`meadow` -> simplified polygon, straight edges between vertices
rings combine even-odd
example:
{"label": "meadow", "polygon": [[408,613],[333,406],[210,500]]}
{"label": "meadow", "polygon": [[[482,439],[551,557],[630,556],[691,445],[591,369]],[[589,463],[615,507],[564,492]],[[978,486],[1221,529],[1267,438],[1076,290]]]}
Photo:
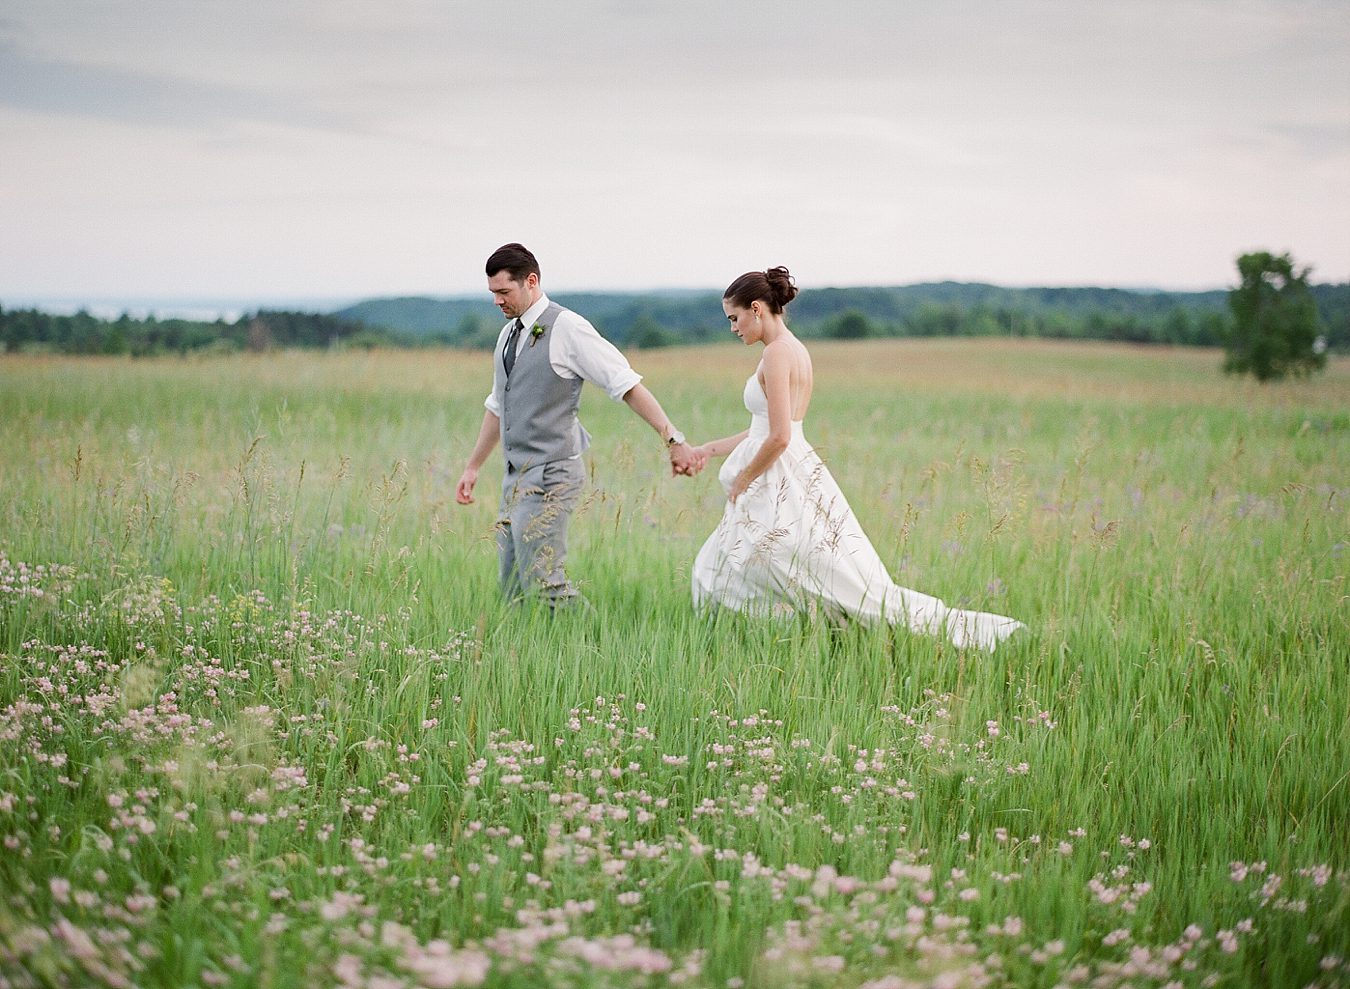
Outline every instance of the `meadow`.
{"label": "meadow", "polygon": [[[694,553],[723,510],[715,473],[671,479],[659,439],[621,405],[587,394],[591,484],[572,530],[570,568],[594,609],[555,618],[498,600],[493,528],[499,454],[484,469],[475,506],[456,506],[452,489],[480,424],[489,364],[484,353],[388,351],[148,360],[3,357],[0,370],[0,986],[445,988],[450,986],[965,987],[1350,986],[1350,359],[1334,358],[1323,376],[1264,386],[1222,376],[1218,352],[1022,340],[813,343],[818,391],[806,427],[898,582],[959,604],[1015,616],[1029,626],[990,656],[889,628],[692,613],[686,584]],[[726,344],[631,355],[676,423],[695,441],[743,429],[740,389],[758,354]]]}

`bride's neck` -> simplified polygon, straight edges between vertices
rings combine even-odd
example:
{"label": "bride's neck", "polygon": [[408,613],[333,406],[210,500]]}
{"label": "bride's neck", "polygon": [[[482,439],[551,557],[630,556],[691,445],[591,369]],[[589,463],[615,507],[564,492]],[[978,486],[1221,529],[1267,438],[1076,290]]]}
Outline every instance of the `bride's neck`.
{"label": "bride's neck", "polygon": [[773,314],[763,320],[763,328],[761,339],[764,344],[772,343],[779,339],[785,334],[791,334],[781,315]]}

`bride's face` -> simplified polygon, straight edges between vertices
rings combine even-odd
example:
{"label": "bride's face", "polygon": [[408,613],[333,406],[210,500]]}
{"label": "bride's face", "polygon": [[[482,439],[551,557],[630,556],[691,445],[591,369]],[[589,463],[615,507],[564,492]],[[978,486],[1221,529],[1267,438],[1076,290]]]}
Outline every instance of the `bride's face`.
{"label": "bride's face", "polygon": [[758,314],[752,309],[742,308],[725,299],[722,304],[730,325],[731,331],[741,339],[747,345],[757,342],[761,339],[762,331]]}

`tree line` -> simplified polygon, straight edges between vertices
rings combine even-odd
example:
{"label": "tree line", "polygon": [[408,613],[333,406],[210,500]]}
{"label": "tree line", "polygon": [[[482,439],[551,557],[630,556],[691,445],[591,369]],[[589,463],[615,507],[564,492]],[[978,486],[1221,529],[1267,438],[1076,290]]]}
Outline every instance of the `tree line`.
{"label": "tree line", "polygon": [[[804,291],[793,304],[790,323],[802,337],[845,339],[960,336],[1023,337],[1192,346],[1226,346],[1236,331],[1233,306],[1236,290],[1186,293],[1143,292],[1098,288],[1012,288],[966,283],[938,283],[886,288],[824,288]],[[450,299],[414,298],[369,300],[329,314],[261,309],[231,322],[122,317],[105,321],[86,312],[58,316],[34,309],[0,310],[0,351],[147,356],[201,352],[263,351],[274,348],[319,348],[445,346],[489,349],[498,337],[503,318],[485,297]],[[687,291],[637,294],[559,292],[551,297],[588,317],[605,336],[622,347],[647,348],[728,339],[718,293]],[[1350,352],[1350,284],[1304,285],[1308,304],[1317,313],[1325,350]]]}
{"label": "tree line", "polygon": [[329,314],[262,309],[231,322],[178,319],[134,318],[125,313],[113,320],[97,318],[86,311],[57,315],[34,309],[0,309],[0,352],[44,352],[83,355],[128,355],[137,357],[208,352],[264,351],[275,348],[311,348],[405,346],[418,342],[410,335]]}
{"label": "tree line", "polygon": [[[1189,346],[1223,346],[1234,328],[1230,291],[1168,293],[1099,288],[1013,288],[967,283],[937,283],[897,287],[810,289],[802,292],[791,306],[790,324],[802,337],[850,339],[893,337],[991,336],[1094,340]],[[586,316],[609,339],[622,347],[650,348],[728,338],[719,295],[710,291],[632,294],[549,292],[552,299]],[[504,320],[486,298],[438,299],[415,297],[368,300],[340,311],[342,315],[402,331],[439,344],[486,349],[496,342]],[[1320,315],[1329,350],[1350,351],[1350,284],[1307,285],[1312,302]]]}

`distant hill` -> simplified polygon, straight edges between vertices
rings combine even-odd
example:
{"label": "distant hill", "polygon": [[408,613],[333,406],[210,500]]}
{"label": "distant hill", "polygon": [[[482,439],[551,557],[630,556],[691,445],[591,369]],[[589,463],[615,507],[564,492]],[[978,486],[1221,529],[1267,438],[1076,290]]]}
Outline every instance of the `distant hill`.
{"label": "distant hill", "polygon": [[[1088,287],[1062,288],[1010,288],[978,283],[941,282],[889,287],[820,288],[804,290],[791,307],[792,325],[803,336],[888,336],[999,335],[1102,339],[1151,343],[1219,345],[1228,318],[1227,291],[1173,292]],[[622,346],[654,346],[719,339],[727,334],[718,291],[621,293],[555,293],[552,299],[585,315],[607,338]],[[470,347],[491,347],[504,320],[486,296],[443,298],[411,297],[367,300],[337,311],[334,315],[431,342]],[[1329,344],[1338,349],[1350,349],[1350,284],[1313,286],[1313,293],[1328,329]]]}
{"label": "distant hill", "polygon": [[[802,337],[1016,336],[1204,346],[1220,346],[1228,334],[1227,290],[1183,293],[1105,288],[1008,288],[984,284],[946,282],[894,287],[804,289],[791,308],[791,327]],[[0,353],[23,352],[148,355],[245,349],[450,346],[479,349],[493,346],[504,320],[485,293],[479,296],[441,299],[422,297],[371,299],[328,313],[260,309],[229,322],[129,315],[105,320],[85,310],[64,314],[0,306]],[[623,348],[642,348],[730,339],[718,292],[710,290],[631,293],[558,293],[554,299],[588,317],[602,334]],[[1311,285],[1331,350],[1350,353],[1350,287],[1350,283]]]}
{"label": "distant hill", "polygon": [[[644,316],[681,340],[700,340],[714,335],[724,321],[719,294],[715,291],[698,292],[602,293],[550,293],[550,299],[585,316],[609,339],[623,346],[629,343]],[[411,297],[371,299],[337,310],[333,315],[363,323],[368,326],[428,337],[438,342],[461,346],[492,346],[505,320],[485,292],[482,296],[445,298]]]}

